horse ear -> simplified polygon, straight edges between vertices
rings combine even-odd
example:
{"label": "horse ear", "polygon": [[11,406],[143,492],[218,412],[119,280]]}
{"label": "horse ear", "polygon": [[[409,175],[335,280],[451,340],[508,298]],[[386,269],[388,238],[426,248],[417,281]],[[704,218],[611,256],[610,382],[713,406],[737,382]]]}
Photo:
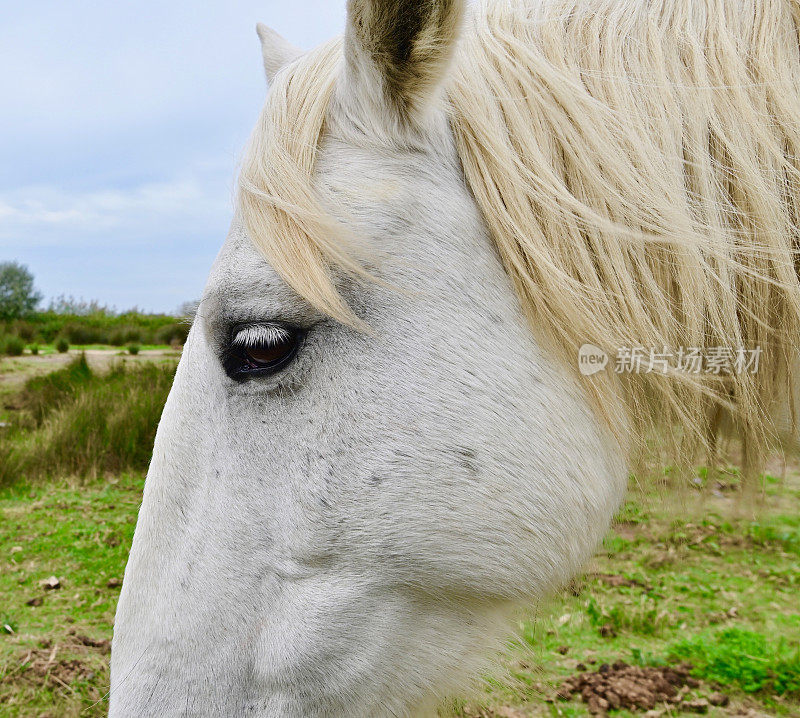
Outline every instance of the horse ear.
{"label": "horse ear", "polygon": [[388,105],[402,123],[412,123],[423,111],[442,83],[458,37],[465,0],[348,0],[348,17],[345,38],[345,66],[346,92],[362,107],[368,107],[376,102],[383,106],[369,108],[384,113]]}
{"label": "horse ear", "polygon": [[261,43],[264,66],[268,84],[272,82],[278,71],[303,54],[301,50],[297,48],[275,31],[262,23],[257,23],[256,30]]}

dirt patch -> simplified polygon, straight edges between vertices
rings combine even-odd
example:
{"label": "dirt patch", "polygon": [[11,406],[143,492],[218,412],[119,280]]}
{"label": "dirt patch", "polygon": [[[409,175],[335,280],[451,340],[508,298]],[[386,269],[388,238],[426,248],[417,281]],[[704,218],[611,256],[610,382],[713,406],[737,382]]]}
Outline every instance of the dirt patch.
{"label": "dirt patch", "polygon": [[110,654],[111,648],[111,642],[107,639],[95,639],[82,634],[76,634],[75,637],[76,641],[85,646],[99,649],[103,654]]}
{"label": "dirt patch", "polygon": [[87,663],[91,653],[110,654],[110,641],[106,639],[97,639],[78,633],[72,629],[64,642],[52,643],[48,640],[41,641],[38,648],[31,648],[18,654],[18,664],[5,675],[3,680],[11,679],[14,675],[16,680],[24,681],[40,687],[49,683],[68,688],[76,681],[91,680],[96,676],[95,672]]}
{"label": "dirt patch", "polygon": [[640,537],[644,534],[643,528],[639,523],[626,521],[615,521],[612,526],[612,531],[627,541],[633,541]]}
{"label": "dirt patch", "polygon": [[522,712],[520,709],[510,707],[490,708],[474,708],[466,707],[463,711],[464,718],[529,718],[530,714]]}
{"label": "dirt patch", "polygon": [[20,679],[25,680],[37,686],[43,686],[51,682],[68,688],[75,680],[87,680],[94,677],[94,673],[78,658],[59,658],[60,649],[57,644],[51,648],[37,649],[32,649],[21,655],[19,667],[5,677],[9,678],[12,673],[17,673]]}
{"label": "dirt patch", "polygon": [[559,699],[568,700],[577,695],[588,707],[590,712],[596,715],[605,715],[607,711],[623,708],[632,711],[648,711],[662,705],[679,706],[686,711],[702,713],[707,711],[709,703],[705,699],[689,698],[690,689],[699,687],[700,683],[689,675],[692,665],[685,663],[665,667],[635,666],[616,661],[613,665],[603,664],[595,671],[585,671],[564,681],[557,694]]}
{"label": "dirt patch", "polygon": [[640,588],[646,591],[652,591],[652,586],[643,582],[633,579],[629,579],[623,576],[615,574],[592,573],[588,574],[587,578],[592,578],[612,587],[623,587]]}

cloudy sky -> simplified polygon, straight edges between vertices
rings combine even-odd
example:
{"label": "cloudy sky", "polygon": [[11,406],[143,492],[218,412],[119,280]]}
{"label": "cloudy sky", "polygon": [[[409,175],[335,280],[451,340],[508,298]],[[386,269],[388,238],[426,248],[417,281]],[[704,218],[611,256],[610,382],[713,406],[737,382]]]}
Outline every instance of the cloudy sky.
{"label": "cloudy sky", "polygon": [[47,299],[62,294],[97,300],[120,309],[136,306],[151,311],[171,311],[183,301],[199,297],[208,269],[225,236],[231,215],[236,165],[266,92],[255,25],[265,21],[301,48],[311,47],[343,30],[345,0],[120,0],[116,2],[45,0],[27,3],[0,0],[0,225],[0,260],[15,259],[28,264]]}

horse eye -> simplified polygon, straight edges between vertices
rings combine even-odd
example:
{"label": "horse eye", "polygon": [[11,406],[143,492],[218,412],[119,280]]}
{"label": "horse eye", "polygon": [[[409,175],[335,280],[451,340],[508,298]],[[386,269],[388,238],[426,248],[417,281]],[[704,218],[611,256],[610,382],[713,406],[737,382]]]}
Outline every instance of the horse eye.
{"label": "horse eye", "polygon": [[273,346],[266,346],[244,347],[243,351],[248,360],[255,366],[266,366],[280,360],[285,357],[288,352],[292,350],[292,344],[288,341],[282,341],[279,345]]}
{"label": "horse eye", "polygon": [[223,364],[228,375],[235,379],[241,379],[256,375],[274,374],[288,365],[296,355],[302,339],[302,332],[296,328],[278,324],[265,323],[234,327]]}

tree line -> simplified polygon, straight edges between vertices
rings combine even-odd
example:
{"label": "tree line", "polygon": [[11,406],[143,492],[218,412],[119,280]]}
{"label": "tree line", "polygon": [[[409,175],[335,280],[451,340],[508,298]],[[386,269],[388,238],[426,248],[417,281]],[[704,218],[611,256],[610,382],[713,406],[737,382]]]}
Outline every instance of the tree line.
{"label": "tree line", "polygon": [[137,309],[120,312],[94,301],[85,301],[63,296],[51,301],[46,308],[40,308],[43,296],[36,288],[34,276],[26,266],[14,261],[0,262],[0,354],[20,355],[26,350],[36,353],[41,345],[55,345],[64,352],[71,345],[86,345],[137,346],[142,344],[179,346],[185,343],[196,303],[186,303],[174,314],[157,314],[141,312]]}

